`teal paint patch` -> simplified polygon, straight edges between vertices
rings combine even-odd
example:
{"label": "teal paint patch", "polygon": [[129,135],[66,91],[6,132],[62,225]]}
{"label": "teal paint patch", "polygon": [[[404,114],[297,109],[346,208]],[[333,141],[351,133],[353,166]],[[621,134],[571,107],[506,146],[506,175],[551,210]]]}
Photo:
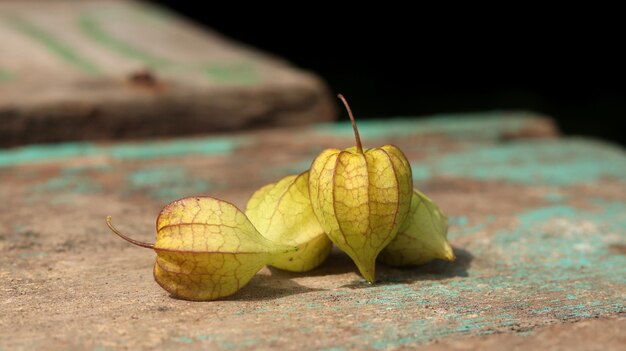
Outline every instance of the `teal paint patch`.
{"label": "teal paint patch", "polygon": [[31,185],[28,192],[25,197],[28,202],[47,201],[51,204],[64,204],[71,203],[76,195],[97,194],[103,192],[103,185],[99,183],[95,175],[113,171],[113,168],[109,165],[81,165],[62,168],[57,175],[51,175],[43,181],[40,181]]}
{"label": "teal paint patch", "polygon": [[3,19],[16,30],[39,44],[60,59],[83,72],[89,74],[97,74],[101,73],[100,67],[82,55],[69,45],[65,43],[60,39],[56,37],[47,30],[39,27],[23,18],[12,16],[4,16]]}
{"label": "teal paint patch", "polygon": [[579,275],[580,267],[595,268],[603,267],[608,270],[620,270],[626,275],[626,256],[612,254],[608,249],[609,244],[604,240],[607,232],[622,232],[626,226],[626,204],[619,202],[609,202],[602,205],[602,212],[586,211],[564,206],[556,206],[540,208],[520,214],[518,217],[520,225],[515,231],[498,232],[492,241],[498,246],[510,248],[510,254],[506,260],[513,265],[520,265],[528,268],[536,265],[557,271],[564,276],[571,274]]}
{"label": "teal paint patch", "polygon": [[26,196],[27,200],[32,202],[37,201],[47,201],[51,204],[62,204],[71,202],[76,195],[93,194],[102,192],[102,185],[96,182],[88,171],[89,167],[73,167],[61,170],[60,174],[48,178],[44,181],[32,185],[29,192]]}
{"label": "teal paint patch", "polygon": [[547,193],[544,195],[544,199],[548,202],[555,203],[560,203],[564,202],[567,198],[565,195],[557,192],[549,192],[551,193]]}
{"label": "teal paint patch", "polygon": [[[522,212],[517,217],[519,225],[512,230],[499,230],[489,240],[473,242],[465,249],[491,263],[478,268],[470,267],[468,278],[458,277],[439,281],[421,280],[419,285],[408,286],[400,284],[367,288],[367,298],[360,298],[354,302],[353,310],[363,303],[378,305],[383,309],[398,311],[398,320],[410,319],[402,311],[415,311],[427,299],[430,310],[445,310],[446,313],[426,318],[418,318],[408,325],[389,327],[384,323],[365,321],[358,325],[367,346],[376,349],[396,348],[408,345],[417,345],[459,334],[484,335],[504,330],[513,330],[523,333],[530,333],[522,326],[532,319],[537,326],[537,321],[562,320],[575,320],[597,316],[618,314],[625,310],[622,291],[626,291],[626,255],[612,253],[609,248],[617,240],[626,240],[626,203],[594,200],[596,211],[565,206],[552,206],[537,208]],[[456,226],[468,226],[470,221],[461,216],[451,218]],[[491,296],[489,305],[484,305],[477,301],[487,294]],[[584,298],[590,296],[598,297],[591,302]],[[372,330],[379,332],[370,337]]]}
{"label": "teal paint patch", "polygon": [[[358,121],[359,134],[363,140],[378,139],[411,135],[430,134],[443,134],[462,139],[468,138],[477,139],[475,138],[498,139],[503,133],[515,133],[531,123],[537,118],[527,113],[508,113],[496,111],[477,114],[455,115],[442,115],[419,119],[401,118],[403,117],[381,120],[368,120]],[[319,134],[351,138],[354,134],[350,121],[340,121],[342,122],[320,124],[313,129]]]}
{"label": "teal paint patch", "polygon": [[481,222],[477,222],[472,224],[471,225],[467,217],[463,216],[450,216],[448,219],[449,230],[448,231],[448,238],[451,240],[456,238],[465,236],[472,235],[482,230],[485,230],[489,224],[491,224],[495,219],[494,217],[490,217],[484,218]]}
{"label": "teal paint patch", "polygon": [[426,181],[432,178],[432,176],[431,172],[428,168],[424,167],[418,167],[412,166],[412,175],[414,182],[418,183],[421,182]]}
{"label": "teal paint patch", "polygon": [[430,320],[418,320],[413,323],[409,329],[415,332],[409,333],[399,331],[395,328],[379,326],[383,331],[382,336],[368,344],[368,346],[377,349],[385,349],[396,348],[408,345],[417,344],[422,344],[434,339],[439,339],[451,334],[466,334],[472,332],[485,335],[495,332],[489,329],[483,329],[492,324],[484,317],[480,316],[471,318],[461,319],[454,315],[444,319],[446,323],[434,323]]}
{"label": "teal paint patch", "polygon": [[363,322],[358,323],[358,327],[366,331],[370,331],[374,329],[375,327],[371,322],[367,321],[363,321]]}
{"label": "teal paint patch", "polygon": [[75,174],[69,174],[51,178],[50,178],[44,182],[33,186],[32,190],[34,194],[53,192],[58,193],[78,194],[97,193],[103,189],[99,184],[93,182],[92,178]]}
{"label": "teal paint patch", "polygon": [[319,309],[323,307],[324,306],[318,303],[307,303],[305,306],[309,309]]}
{"label": "teal paint patch", "polygon": [[108,147],[104,150],[113,157],[120,159],[151,159],[167,157],[173,157],[185,155],[224,155],[230,153],[246,142],[247,139],[231,137],[208,137],[200,139],[181,139],[165,142],[133,144],[125,144]]}
{"label": "teal paint patch", "polygon": [[538,314],[544,314],[552,312],[554,309],[551,307],[543,307],[543,308],[532,310],[531,313]]}
{"label": "teal paint patch", "polygon": [[126,143],[109,146],[101,146],[96,144],[81,142],[74,142],[58,144],[40,145],[33,145],[17,148],[0,150],[0,167],[5,167],[28,163],[54,161],[78,157],[97,156],[108,156],[112,158],[124,160],[170,158],[185,155],[225,155],[230,153],[238,147],[247,143],[248,139],[229,137],[207,137],[196,139],[179,139],[161,142]]}
{"label": "teal paint patch", "polygon": [[539,223],[543,224],[545,222],[556,218],[560,218],[573,219],[577,213],[577,209],[567,206],[554,206],[548,207],[540,208],[523,213],[518,216],[519,220],[524,224],[529,223]]}
{"label": "teal paint patch", "polygon": [[134,191],[142,192],[146,192],[152,197],[159,200],[172,200],[191,195],[202,195],[209,191],[212,187],[208,181],[195,178],[187,173],[185,169],[175,166],[162,166],[143,169],[133,172],[128,175],[128,180]]}
{"label": "teal paint patch", "polygon": [[257,339],[248,338],[241,341],[230,341],[224,340],[219,343],[219,345],[220,349],[231,350],[241,349],[241,348],[245,347],[249,347],[253,346],[257,344]]}
{"label": "teal paint patch", "polygon": [[182,336],[181,337],[177,337],[173,339],[174,341],[179,343],[190,344],[194,342],[193,338]]}
{"label": "teal paint patch", "polygon": [[465,216],[450,216],[448,221],[449,223],[449,225],[453,225],[466,226],[468,223],[468,218]]}
{"label": "teal paint patch", "polygon": [[40,161],[49,161],[97,154],[98,150],[95,145],[87,143],[64,143],[62,144],[40,145],[34,145],[11,149],[4,149],[0,150],[0,167]]}
{"label": "teal paint patch", "polygon": [[432,284],[424,287],[419,290],[417,295],[422,297],[435,296],[435,295],[444,298],[448,300],[453,300],[459,298],[462,292],[462,290],[455,286],[450,286],[446,284]]}
{"label": "teal paint patch", "polygon": [[458,152],[440,157],[434,157],[422,160],[413,167],[415,181],[425,181],[424,177],[435,178],[442,176],[466,178],[491,181],[506,181],[534,185],[552,185],[563,186],[596,181],[603,177],[609,177],[626,180],[626,155],[622,149],[603,143],[580,139],[561,139],[559,140],[549,140],[521,141]]}

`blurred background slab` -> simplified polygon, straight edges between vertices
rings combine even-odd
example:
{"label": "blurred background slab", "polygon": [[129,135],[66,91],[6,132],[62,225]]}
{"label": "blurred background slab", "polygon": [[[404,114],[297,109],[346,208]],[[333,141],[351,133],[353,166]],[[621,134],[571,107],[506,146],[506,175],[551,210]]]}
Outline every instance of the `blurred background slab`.
{"label": "blurred background slab", "polygon": [[0,146],[70,140],[114,139],[202,133],[250,128],[305,124],[332,119],[335,111],[324,84],[316,75],[297,69],[280,59],[233,42],[208,29],[197,26],[172,13],[144,3],[125,1],[0,1],[0,139]]}
{"label": "blurred background slab", "polygon": [[[361,107],[360,118],[377,118],[389,116],[424,116],[442,113],[460,113],[498,109],[532,111],[553,117],[564,134],[587,136],[626,144],[626,99],[626,51],[616,44],[623,41],[620,11],[597,10],[597,18],[586,8],[571,9],[577,16],[565,16],[531,7],[518,7],[513,11],[494,11],[494,7],[469,5],[451,7],[444,4],[436,4],[430,8],[415,9],[412,3],[381,4],[355,7],[337,3],[306,6],[306,17],[298,6],[286,7],[281,4],[259,3],[245,5],[248,12],[261,12],[265,15],[240,18],[241,5],[236,2],[222,2],[219,11],[205,11],[203,1],[151,0],[206,25],[228,36],[288,59],[296,65],[317,72],[335,91],[344,93],[353,105]],[[584,21],[596,19],[597,25],[586,25]]]}

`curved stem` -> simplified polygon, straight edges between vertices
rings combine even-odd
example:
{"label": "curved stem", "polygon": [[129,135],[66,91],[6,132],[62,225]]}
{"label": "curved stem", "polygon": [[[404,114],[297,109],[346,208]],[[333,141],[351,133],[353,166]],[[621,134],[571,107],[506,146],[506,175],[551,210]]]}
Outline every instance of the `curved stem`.
{"label": "curved stem", "polygon": [[112,231],[120,237],[125,240],[135,245],[146,248],[154,249],[154,244],[147,243],[136,240],[129,237],[122,233],[113,226],[112,222],[112,218],[111,216],[107,216],[106,221],[107,225],[110,229]]}
{"label": "curved stem", "polygon": [[343,95],[341,94],[337,94],[338,98],[342,101],[348,113],[351,120],[355,136],[356,142],[357,151],[362,154],[363,154],[363,150],[360,137],[353,114],[349,105],[347,101]]}

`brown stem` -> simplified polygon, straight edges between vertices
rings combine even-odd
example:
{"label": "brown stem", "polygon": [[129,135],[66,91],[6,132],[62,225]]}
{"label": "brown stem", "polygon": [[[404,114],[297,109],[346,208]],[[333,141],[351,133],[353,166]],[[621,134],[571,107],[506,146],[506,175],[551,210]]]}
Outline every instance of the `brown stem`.
{"label": "brown stem", "polygon": [[349,105],[347,101],[343,95],[338,93],[338,97],[343,103],[348,112],[349,116],[351,120],[354,131],[356,142],[357,151],[362,154],[363,154],[363,150],[361,142],[360,137],[353,114]]}
{"label": "brown stem", "polygon": [[112,218],[111,216],[107,216],[106,221],[107,225],[110,229],[112,231],[120,237],[125,240],[135,245],[146,248],[154,249],[154,244],[147,243],[136,240],[129,237],[122,233],[113,226],[112,222]]}

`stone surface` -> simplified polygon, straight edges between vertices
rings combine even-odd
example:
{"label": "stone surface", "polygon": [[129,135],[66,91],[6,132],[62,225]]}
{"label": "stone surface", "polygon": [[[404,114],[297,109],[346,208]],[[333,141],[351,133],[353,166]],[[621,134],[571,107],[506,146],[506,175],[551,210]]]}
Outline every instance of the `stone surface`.
{"label": "stone surface", "polygon": [[544,327],[537,327],[533,332],[521,333],[506,333],[490,336],[473,336],[457,338],[438,342],[423,349],[427,351],[450,350],[540,350],[583,350],[588,351],[623,350],[626,343],[626,336],[623,331],[626,327],[626,317],[610,317],[609,318],[587,319],[573,323],[560,323]]}
{"label": "stone surface", "polygon": [[264,126],[296,125],[333,119],[334,108],[324,83],[313,74],[296,69],[283,61],[226,39],[209,29],[197,26],[163,9],[138,2],[122,1],[0,1],[0,146],[70,140],[112,139],[181,134],[194,134]]}
{"label": "stone surface", "polygon": [[[219,301],[200,303],[173,299],[152,280],[153,252],[134,247],[114,236],[104,225],[105,215],[112,215],[118,228],[142,241],[154,240],[154,221],[160,209],[174,199],[188,195],[209,194],[243,206],[257,187],[308,168],[315,155],[324,148],[352,146],[352,130],[348,123],[265,130],[230,135],[127,143],[68,143],[50,146],[29,146],[0,152],[0,349],[184,349],[302,349],[321,350],[438,348],[542,348],[556,345],[593,349],[601,345],[615,350],[623,336],[626,286],[626,155],[621,147],[582,138],[559,138],[549,120],[518,113],[491,113],[458,118],[450,116],[421,120],[362,121],[359,125],[365,147],[393,143],[402,149],[412,163],[415,185],[440,205],[450,218],[450,238],[458,258],[454,263],[434,262],[424,266],[399,269],[378,265],[378,284],[368,286],[345,255],[335,250],[325,264],[310,273],[296,274],[265,268],[239,293]],[[602,339],[582,338],[598,330]]]}

